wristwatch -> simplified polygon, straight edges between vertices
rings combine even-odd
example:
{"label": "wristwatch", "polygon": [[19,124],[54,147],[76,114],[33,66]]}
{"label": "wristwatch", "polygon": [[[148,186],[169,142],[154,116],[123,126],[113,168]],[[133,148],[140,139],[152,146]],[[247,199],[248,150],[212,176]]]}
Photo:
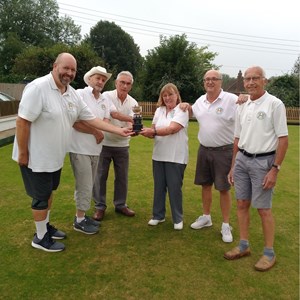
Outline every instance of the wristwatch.
{"label": "wristwatch", "polygon": [[279,171],[281,167],[280,165],[279,165],[274,164],[271,166],[275,168]]}

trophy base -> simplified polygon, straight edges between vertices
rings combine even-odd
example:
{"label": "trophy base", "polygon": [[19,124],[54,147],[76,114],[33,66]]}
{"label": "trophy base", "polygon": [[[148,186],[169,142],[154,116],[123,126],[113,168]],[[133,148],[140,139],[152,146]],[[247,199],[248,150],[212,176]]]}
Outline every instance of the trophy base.
{"label": "trophy base", "polygon": [[141,124],[133,124],[133,129],[132,127],[133,132],[138,133],[143,129],[143,125]]}

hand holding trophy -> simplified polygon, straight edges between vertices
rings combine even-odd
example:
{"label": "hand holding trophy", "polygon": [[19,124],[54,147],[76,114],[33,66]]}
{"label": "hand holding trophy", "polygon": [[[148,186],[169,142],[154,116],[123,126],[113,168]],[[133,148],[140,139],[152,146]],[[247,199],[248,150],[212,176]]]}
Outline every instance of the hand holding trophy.
{"label": "hand holding trophy", "polygon": [[140,106],[134,106],[132,109],[134,113],[133,120],[133,131],[137,134],[143,129],[142,118],[141,111],[142,113],[142,107]]}

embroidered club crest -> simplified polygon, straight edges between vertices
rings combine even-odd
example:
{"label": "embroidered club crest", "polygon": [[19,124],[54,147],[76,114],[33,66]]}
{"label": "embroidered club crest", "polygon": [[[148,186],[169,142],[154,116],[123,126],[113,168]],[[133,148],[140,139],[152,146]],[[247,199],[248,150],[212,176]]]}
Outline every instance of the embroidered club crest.
{"label": "embroidered club crest", "polygon": [[257,113],[257,119],[262,120],[266,117],[266,113],[261,111]]}
{"label": "embroidered club crest", "polygon": [[223,108],[222,107],[218,107],[216,110],[217,115],[218,114],[222,114],[223,112]]}

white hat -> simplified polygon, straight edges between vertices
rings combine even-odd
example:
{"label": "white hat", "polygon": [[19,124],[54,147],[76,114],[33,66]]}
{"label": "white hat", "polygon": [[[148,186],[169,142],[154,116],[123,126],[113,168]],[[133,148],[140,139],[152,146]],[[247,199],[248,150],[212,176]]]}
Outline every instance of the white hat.
{"label": "white hat", "polygon": [[106,83],[109,80],[112,75],[111,73],[107,73],[106,69],[100,66],[96,66],[98,67],[94,67],[85,74],[83,79],[88,86],[89,84],[89,78],[94,75],[97,74],[99,74],[105,76],[107,78]]}

